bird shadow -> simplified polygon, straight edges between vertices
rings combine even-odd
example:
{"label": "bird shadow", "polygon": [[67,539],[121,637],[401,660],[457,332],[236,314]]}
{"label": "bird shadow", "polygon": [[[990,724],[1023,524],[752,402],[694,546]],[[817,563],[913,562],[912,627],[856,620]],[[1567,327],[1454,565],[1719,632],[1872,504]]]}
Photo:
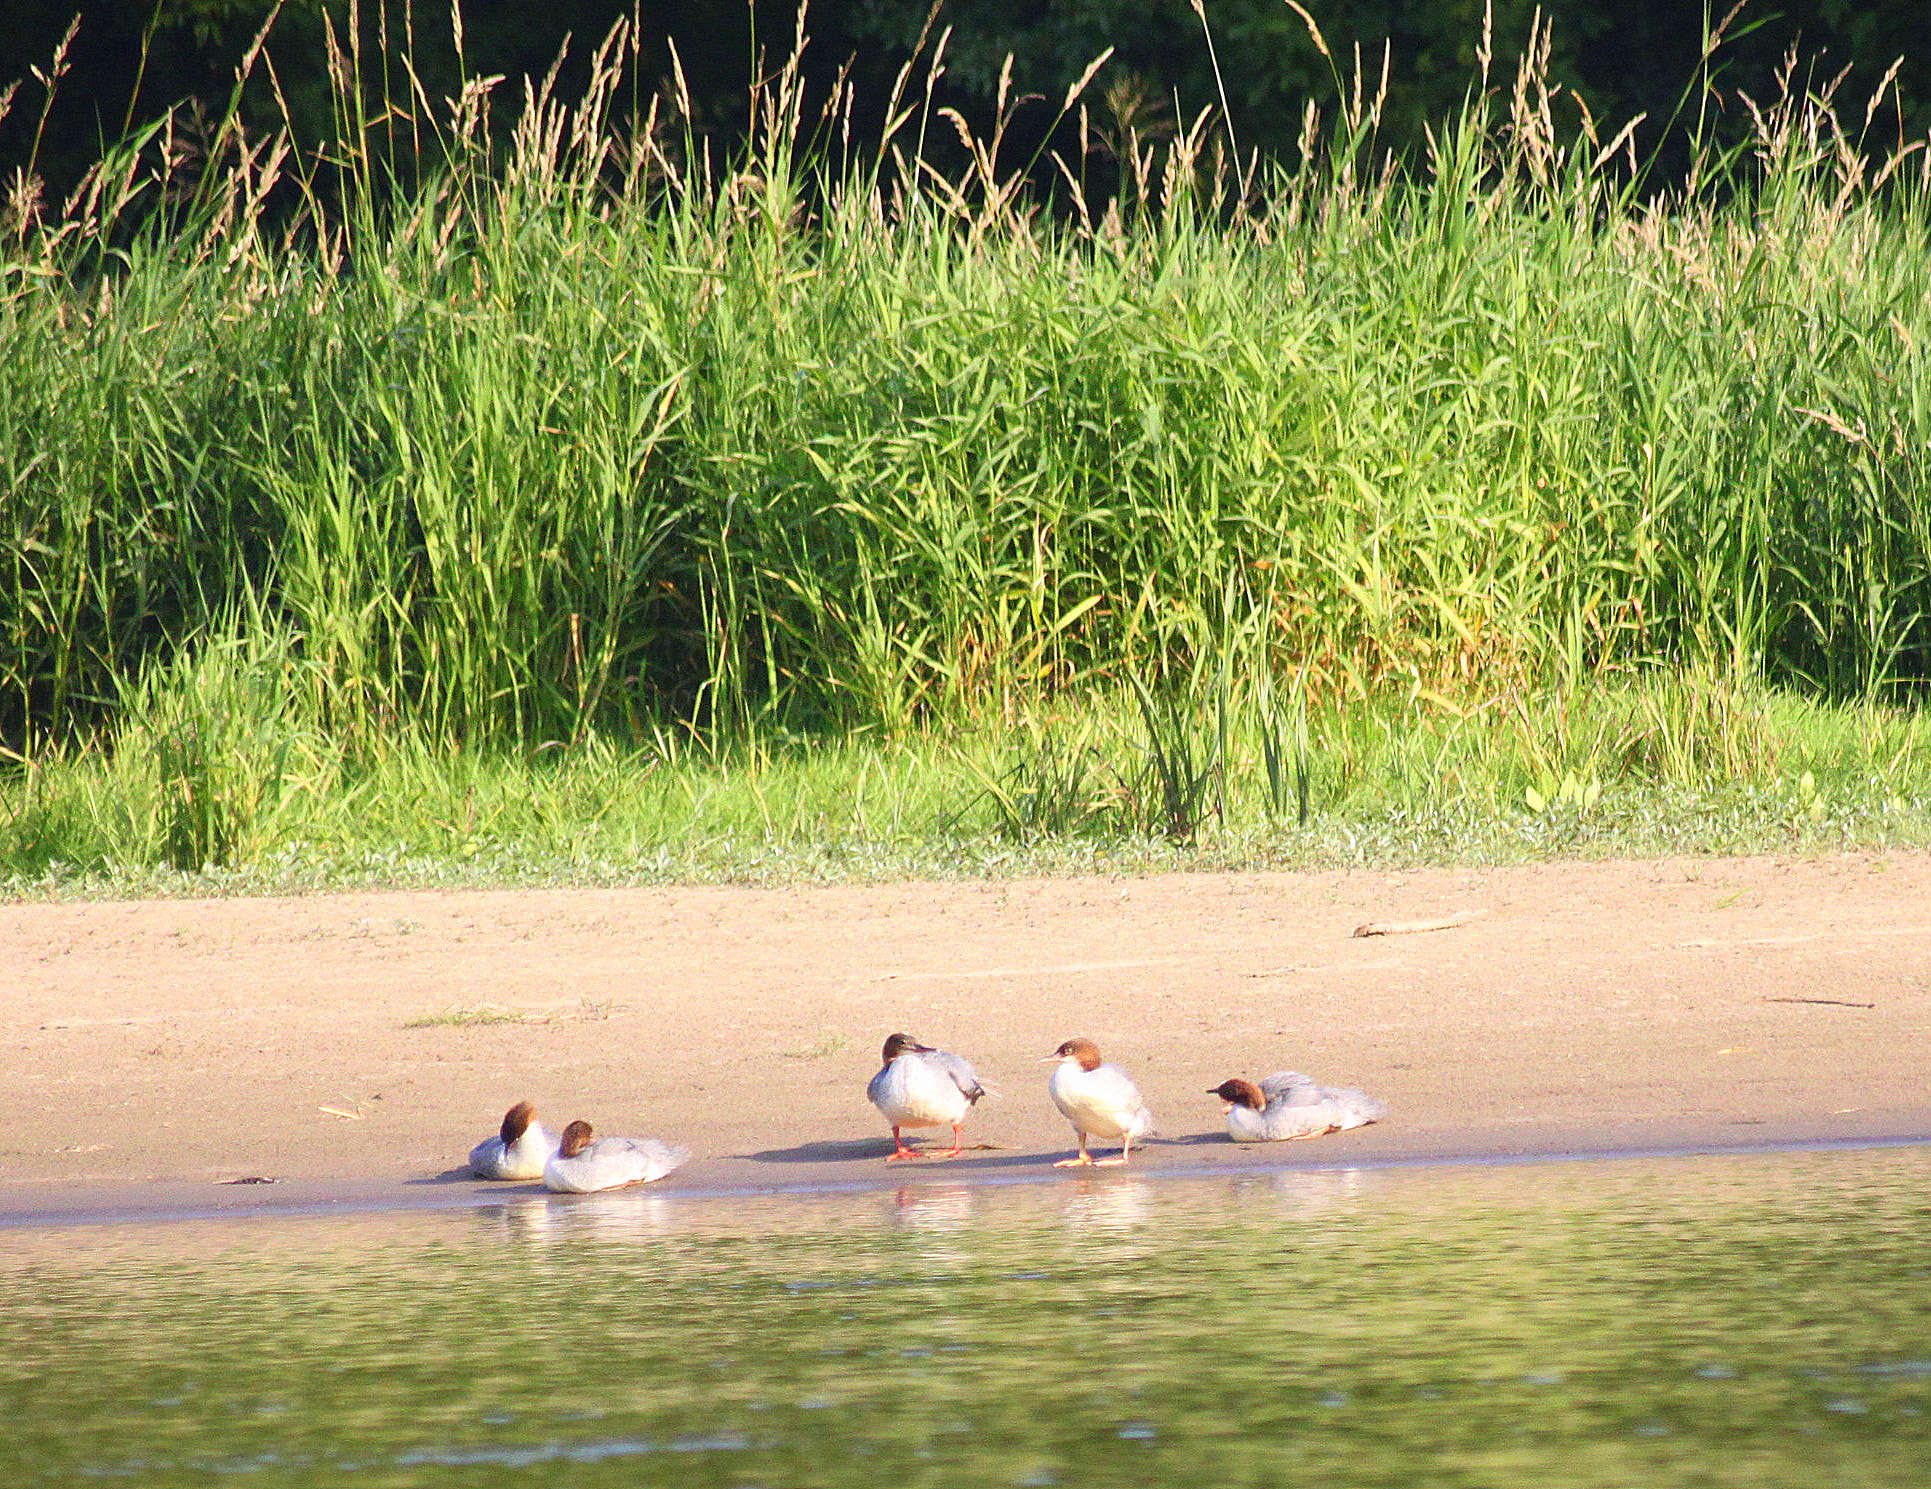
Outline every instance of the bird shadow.
{"label": "bird shadow", "polygon": [[[791,1147],[740,1155],[752,1161],[775,1163],[830,1163],[887,1159],[894,1150],[889,1140],[859,1139],[851,1140],[810,1142]],[[923,1160],[908,1160],[896,1166],[909,1175],[922,1172],[987,1170],[1050,1165],[1060,1154],[1051,1152],[969,1148],[958,1158],[931,1157]],[[1070,1156],[1072,1148],[1064,1150]]]}
{"label": "bird shadow", "polygon": [[890,1140],[867,1138],[863,1139],[808,1142],[791,1147],[774,1149],[742,1155],[753,1161],[772,1163],[827,1163],[888,1156],[893,1150]]}
{"label": "bird shadow", "polygon": [[436,1186],[463,1183],[485,1184],[493,1188],[499,1187],[512,1192],[515,1187],[514,1182],[480,1180],[466,1164],[437,1174],[410,1179],[403,1182],[410,1186]]}

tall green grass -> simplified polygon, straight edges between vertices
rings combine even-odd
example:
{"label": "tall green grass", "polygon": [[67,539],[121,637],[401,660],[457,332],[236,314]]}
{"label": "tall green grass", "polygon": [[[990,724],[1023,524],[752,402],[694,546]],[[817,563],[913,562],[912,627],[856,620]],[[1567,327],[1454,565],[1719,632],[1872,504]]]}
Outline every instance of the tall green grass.
{"label": "tall green grass", "polygon": [[[1533,61],[1511,87],[1480,82],[1424,162],[1378,160],[1371,100],[1309,131],[1297,162],[1239,167],[1214,121],[1096,155],[1017,159],[1007,127],[975,139],[908,74],[892,97],[807,108],[795,66],[772,75],[744,153],[721,160],[672,104],[620,123],[638,38],[621,27],[598,52],[589,97],[567,106],[536,85],[512,106],[479,79],[454,100],[397,99],[442,164],[417,185],[396,186],[395,112],[369,103],[369,59],[335,56],[341,136],[325,159],[227,120],[198,136],[177,119],[127,143],[64,205],[15,192],[0,231],[0,725],[12,832],[81,808],[46,784],[86,768],[151,805],[123,846],[186,867],[244,857],[292,801],[379,794],[402,760],[490,759],[515,772],[546,751],[641,761],[786,757],[793,739],[879,741],[880,758],[954,759],[948,737],[997,741],[947,781],[1022,838],[1035,820],[1192,840],[1223,818],[1238,734],[1274,819],[1304,826],[1322,801],[1309,733],[1399,714],[1429,739],[1502,714],[1565,721],[1577,705],[1678,709],[1615,756],[1659,782],[1672,752],[1762,784],[1696,699],[1782,690],[1868,709],[1914,704],[1931,669],[1931,224],[1922,141],[1879,154],[1825,95],[1754,101],[1755,148],[1701,159],[1687,188],[1652,198],[1624,140],[1559,130]],[[1559,793],[1573,747],[1560,730],[1519,754]],[[853,158],[840,122],[871,106],[891,120],[876,155]],[[1077,89],[1048,105],[1083,142],[1100,136]],[[1056,169],[1060,211],[1035,184]],[[1105,743],[1064,732],[1090,716]]]}

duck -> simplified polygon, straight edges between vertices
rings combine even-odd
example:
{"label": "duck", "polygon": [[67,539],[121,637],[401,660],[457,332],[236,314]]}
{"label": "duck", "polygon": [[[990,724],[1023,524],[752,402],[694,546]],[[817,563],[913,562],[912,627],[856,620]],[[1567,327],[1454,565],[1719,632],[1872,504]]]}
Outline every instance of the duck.
{"label": "duck", "polygon": [[542,1177],[546,1163],[558,1150],[559,1138],[536,1120],[534,1105],[520,1100],[506,1112],[497,1135],[475,1145],[469,1156],[469,1167],[476,1177],[489,1180],[534,1180]]}
{"label": "duck", "polygon": [[656,1140],[615,1137],[596,1139],[591,1123],[577,1119],[564,1128],[557,1153],[547,1163],[541,1176],[546,1187],[554,1192],[583,1193],[619,1188],[659,1180],[689,1160],[689,1150]]}
{"label": "duck", "polygon": [[1207,1092],[1226,1101],[1227,1130],[1234,1141],[1244,1143],[1308,1139],[1377,1122],[1386,1115],[1386,1105],[1356,1088],[1324,1087],[1299,1072],[1283,1071],[1256,1083],[1238,1078],[1228,1080]]}
{"label": "duck", "polygon": [[[1042,1062],[1056,1065],[1049,1079],[1049,1092],[1056,1106],[1076,1130],[1079,1147],[1077,1156],[1056,1162],[1055,1167],[1096,1166],[1122,1166],[1129,1162],[1132,1141],[1153,1134],[1155,1120],[1130,1076],[1119,1066],[1103,1063],[1099,1048],[1089,1039],[1077,1038],[1066,1041]],[[1088,1135],[1121,1139],[1122,1149],[1118,1158],[1094,1159],[1088,1151]]]}
{"label": "duck", "polygon": [[[962,1124],[966,1114],[987,1092],[964,1057],[925,1045],[906,1033],[893,1033],[883,1045],[881,1069],[869,1081],[866,1095],[890,1125],[896,1149],[886,1161],[893,1162],[926,1158],[950,1158],[960,1156]],[[905,1144],[901,1129],[947,1125],[952,1128],[953,1144],[950,1150],[939,1152],[916,1151]]]}

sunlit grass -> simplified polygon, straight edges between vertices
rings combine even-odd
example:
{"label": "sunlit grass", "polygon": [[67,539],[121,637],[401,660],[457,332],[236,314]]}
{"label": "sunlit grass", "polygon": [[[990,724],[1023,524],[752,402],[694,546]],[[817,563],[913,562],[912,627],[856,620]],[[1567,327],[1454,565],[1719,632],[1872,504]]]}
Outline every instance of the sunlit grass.
{"label": "sunlit grass", "polygon": [[1824,97],[1758,100],[1755,150],[1702,161],[1689,190],[1643,200],[1627,154],[1588,135],[1559,138],[1532,62],[1515,90],[1483,87],[1414,171],[1382,170],[1366,105],[1311,130],[1305,159],[1233,174],[1211,125],[1064,165],[1067,212],[1045,213],[990,138],[948,173],[915,144],[951,128],[908,83],[876,160],[840,155],[787,69],[774,74],[745,155],[717,161],[673,109],[632,132],[610,113],[636,40],[620,27],[581,106],[530,101],[503,150],[485,149],[488,88],[411,105],[442,139],[443,170],[379,208],[383,130],[337,58],[346,142],[328,167],[227,120],[189,152],[173,127],[115,153],[66,207],[22,208],[0,239],[0,749],[0,869],[13,887],[151,883],[492,882],[994,871],[1005,865],[1310,862],[1918,840],[1930,777],[1913,708],[1931,665],[1931,223],[1918,144],[1873,159]]}
{"label": "sunlit grass", "polygon": [[401,1026],[406,1029],[445,1027],[483,1027],[532,1022],[531,1015],[490,1005],[479,1005],[472,1007],[455,1007],[436,1014],[426,1015],[406,1021]]}
{"label": "sunlit grass", "polygon": [[[1931,739],[1919,714],[1872,704],[1832,704],[1662,675],[1651,682],[1457,715],[1420,703],[1311,712],[1306,721],[1307,812],[1270,782],[1262,725],[1251,708],[1194,710],[1193,762],[1203,781],[1193,816],[1177,830],[1155,756],[1169,748],[1130,699],[1106,698],[975,732],[744,747],[718,757],[616,749],[603,741],[525,753],[396,746],[362,765],[339,760],[308,778],[284,777],[266,811],[238,808],[227,861],[169,867],[171,806],[153,757],[93,754],[50,760],[0,786],[0,892],[12,894],[213,893],[384,885],[522,885],[855,880],[1203,868],[1314,867],[1508,861],[1537,857],[1931,847]],[[243,782],[241,802],[269,801],[270,794]]]}

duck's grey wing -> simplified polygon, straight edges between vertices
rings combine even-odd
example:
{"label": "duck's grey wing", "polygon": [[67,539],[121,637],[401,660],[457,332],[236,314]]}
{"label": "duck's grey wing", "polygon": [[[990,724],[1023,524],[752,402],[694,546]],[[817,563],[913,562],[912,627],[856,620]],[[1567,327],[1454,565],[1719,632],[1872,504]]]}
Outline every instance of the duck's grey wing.
{"label": "duck's grey wing", "polygon": [[1155,1132],[1153,1116],[1145,1100],[1129,1075],[1120,1067],[1110,1064],[1104,1064],[1088,1076],[1096,1085],[1104,1100],[1122,1112],[1135,1115],[1143,1129],[1142,1136],[1152,1136]]}
{"label": "duck's grey wing", "polygon": [[1262,1130],[1269,1140],[1287,1140],[1321,1135],[1339,1127],[1339,1114],[1331,1104],[1322,1100],[1277,1101],[1269,1105],[1262,1115]]}
{"label": "duck's grey wing", "polygon": [[1282,1121],[1302,1125],[1301,1110],[1319,1108],[1333,1126],[1344,1129],[1366,1125],[1386,1116],[1386,1105],[1356,1088],[1325,1087],[1298,1072],[1281,1072],[1262,1081],[1262,1089],[1270,1105],[1285,1109]]}
{"label": "duck's grey wing", "polygon": [[654,1139],[624,1139],[613,1140],[646,1162],[652,1172],[650,1177],[660,1177],[688,1162],[691,1156],[690,1149]]}
{"label": "duck's grey wing", "polygon": [[1135,1084],[1122,1068],[1106,1063],[1087,1074],[1089,1088],[1102,1100],[1123,1110],[1131,1110],[1144,1107],[1145,1103]]}
{"label": "duck's grey wing", "polygon": [[969,1104],[974,1104],[986,1094],[985,1090],[969,1062],[961,1056],[945,1051],[934,1051],[933,1060],[947,1075],[968,1100]]}
{"label": "duck's grey wing", "polygon": [[1387,1114],[1387,1107],[1385,1103],[1356,1088],[1328,1088],[1325,1093],[1329,1103],[1341,1118],[1340,1125],[1346,1127],[1365,1125],[1382,1120]]}
{"label": "duck's grey wing", "polygon": [[1264,1098],[1267,1102],[1288,1101],[1296,1103],[1319,1099],[1320,1089],[1312,1079],[1302,1073],[1291,1071],[1282,1071],[1264,1078],[1259,1084]]}

